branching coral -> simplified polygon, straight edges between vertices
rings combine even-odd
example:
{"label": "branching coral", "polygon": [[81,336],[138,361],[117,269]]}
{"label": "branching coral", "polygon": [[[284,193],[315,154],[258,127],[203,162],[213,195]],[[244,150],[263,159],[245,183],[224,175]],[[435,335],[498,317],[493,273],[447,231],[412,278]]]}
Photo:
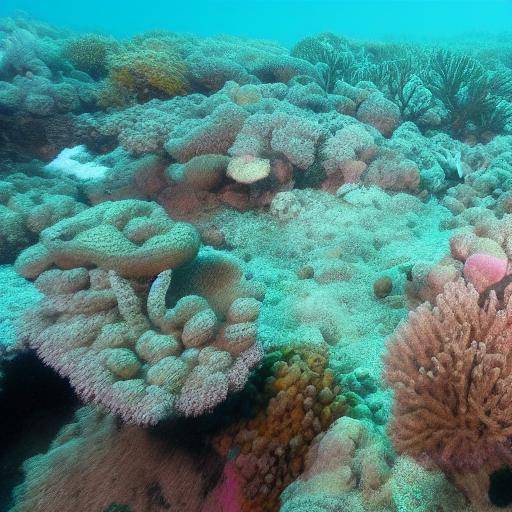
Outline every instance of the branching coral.
{"label": "branching coral", "polygon": [[449,114],[449,126],[453,134],[458,137],[463,136],[470,127],[468,123],[473,123],[478,131],[477,135],[485,135],[485,132],[500,133],[512,114],[510,107],[493,91],[493,79],[479,63],[467,55],[454,54],[444,50],[433,52],[429,66],[429,72],[425,74],[426,83],[429,88],[438,99],[442,101]]}
{"label": "branching coral", "polygon": [[320,64],[320,71],[322,78],[321,83],[327,93],[332,93],[337,80],[341,80],[351,82],[357,68],[354,55],[349,49],[345,40],[333,34],[327,33],[312,37],[307,37],[298,42],[292,50],[292,55],[299,58],[306,60],[314,64]]}
{"label": "branching coral", "polygon": [[443,293],[437,297],[435,308],[425,304],[410,314],[407,322],[399,328],[388,345],[389,351],[385,358],[386,368],[385,378],[395,391],[394,416],[390,431],[397,452],[411,455],[419,460],[426,455],[450,475],[459,478],[459,485],[465,486],[461,475],[476,473],[483,469],[489,472],[511,462],[510,441],[512,434],[512,350],[512,300],[500,306],[495,293],[491,292],[484,306],[479,305],[479,293],[470,285],[459,281],[445,285]]}

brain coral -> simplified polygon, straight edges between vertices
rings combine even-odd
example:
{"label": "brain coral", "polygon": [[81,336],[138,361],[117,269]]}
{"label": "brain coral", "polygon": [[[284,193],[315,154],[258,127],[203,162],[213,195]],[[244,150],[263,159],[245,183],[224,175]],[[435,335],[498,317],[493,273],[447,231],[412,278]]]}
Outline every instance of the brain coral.
{"label": "brain coral", "polygon": [[64,269],[70,269],[81,266],[95,265],[108,270],[113,270],[126,277],[142,277],[153,276],[164,270],[177,267],[195,256],[199,247],[200,240],[197,231],[188,224],[173,222],[162,208],[155,203],[136,200],[124,200],[113,202],[105,202],[84,211],[75,216],[61,221],[41,233],[40,242],[21,255],[17,262],[17,271],[27,278],[34,278],[39,272],[35,270],[53,263]]}
{"label": "brain coral", "polygon": [[[212,409],[226,398],[229,392],[240,390],[246,382],[250,370],[261,358],[261,350],[256,340],[256,321],[259,314],[260,304],[250,286],[240,282],[242,274],[237,261],[212,252],[204,261],[199,258],[197,267],[189,266],[191,291],[171,290],[173,307],[168,308],[166,298],[173,275],[171,269],[159,273],[154,280],[128,279],[120,276],[116,271],[103,268],[88,269],[78,266],[69,270],[55,268],[42,272],[34,283],[46,297],[24,317],[20,326],[21,341],[33,348],[44,361],[70,380],[71,384],[83,399],[101,404],[131,423],[153,424],[169,416],[196,416]],[[179,275],[176,288],[181,288]]]}

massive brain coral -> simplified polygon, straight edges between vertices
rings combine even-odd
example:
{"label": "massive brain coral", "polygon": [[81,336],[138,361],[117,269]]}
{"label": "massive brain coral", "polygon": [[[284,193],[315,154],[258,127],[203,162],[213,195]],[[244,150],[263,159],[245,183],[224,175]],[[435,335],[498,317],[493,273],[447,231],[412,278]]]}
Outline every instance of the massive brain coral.
{"label": "massive brain coral", "polygon": [[[171,286],[174,268],[196,256],[198,235],[191,226],[183,224],[176,238],[176,223],[160,214],[164,211],[155,204],[138,201],[121,201],[116,203],[103,203],[89,210],[90,216],[77,215],[71,223],[62,222],[52,233],[70,235],[54,238],[47,233],[39,247],[51,268],[34,265],[29,250],[19,257],[18,266],[25,274],[36,278],[35,285],[45,296],[20,322],[20,341],[34,349],[42,360],[70,380],[72,386],[84,400],[99,403],[129,423],[154,424],[165,418],[176,416],[196,416],[212,409],[226,398],[229,392],[241,390],[251,369],[261,359],[261,349],[256,340],[256,323],[263,291],[256,284],[245,280],[237,260],[219,253],[206,253],[184,268],[190,275],[187,292],[181,283],[187,280],[177,271],[176,286]],[[123,237],[114,229],[123,226]],[[97,229],[107,225],[105,233]],[[96,236],[99,242],[95,245],[91,242]]]}

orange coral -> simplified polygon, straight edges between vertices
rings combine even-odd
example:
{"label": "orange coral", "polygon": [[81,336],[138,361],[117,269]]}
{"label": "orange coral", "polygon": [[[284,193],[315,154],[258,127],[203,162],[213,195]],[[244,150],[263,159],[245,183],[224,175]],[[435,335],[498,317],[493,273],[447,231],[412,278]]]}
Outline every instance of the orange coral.
{"label": "orange coral", "polygon": [[263,370],[266,374],[262,399],[268,401],[266,407],[258,412],[253,418],[239,423],[217,440],[218,449],[224,455],[234,455],[234,463],[242,478],[244,498],[241,512],[258,511],[277,511],[279,507],[279,496],[283,489],[301,474],[304,468],[304,458],[313,439],[344,413],[345,403],[332,371],[328,366],[328,354],[324,348],[293,347],[284,351],[274,352],[266,356]]}

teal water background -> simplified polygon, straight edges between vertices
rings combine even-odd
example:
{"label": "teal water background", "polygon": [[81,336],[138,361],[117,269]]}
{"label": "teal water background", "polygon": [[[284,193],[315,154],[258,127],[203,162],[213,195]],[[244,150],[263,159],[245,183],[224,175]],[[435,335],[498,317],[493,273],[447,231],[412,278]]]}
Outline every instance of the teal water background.
{"label": "teal water background", "polygon": [[164,29],[180,32],[190,32],[200,35],[230,34],[272,39],[289,46],[305,35],[325,31],[329,31],[354,37],[391,40],[398,39],[436,39],[480,32],[496,34],[512,30],[512,0],[462,0],[440,1],[338,0],[261,1],[149,0],[93,0],[83,1],[61,0],[0,0],[0,16],[11,15],[18,10],[24,11],[37,18],[61,26],[76,30],[92,30],[105,32],[118,37],[130,36],[145,30]]}

